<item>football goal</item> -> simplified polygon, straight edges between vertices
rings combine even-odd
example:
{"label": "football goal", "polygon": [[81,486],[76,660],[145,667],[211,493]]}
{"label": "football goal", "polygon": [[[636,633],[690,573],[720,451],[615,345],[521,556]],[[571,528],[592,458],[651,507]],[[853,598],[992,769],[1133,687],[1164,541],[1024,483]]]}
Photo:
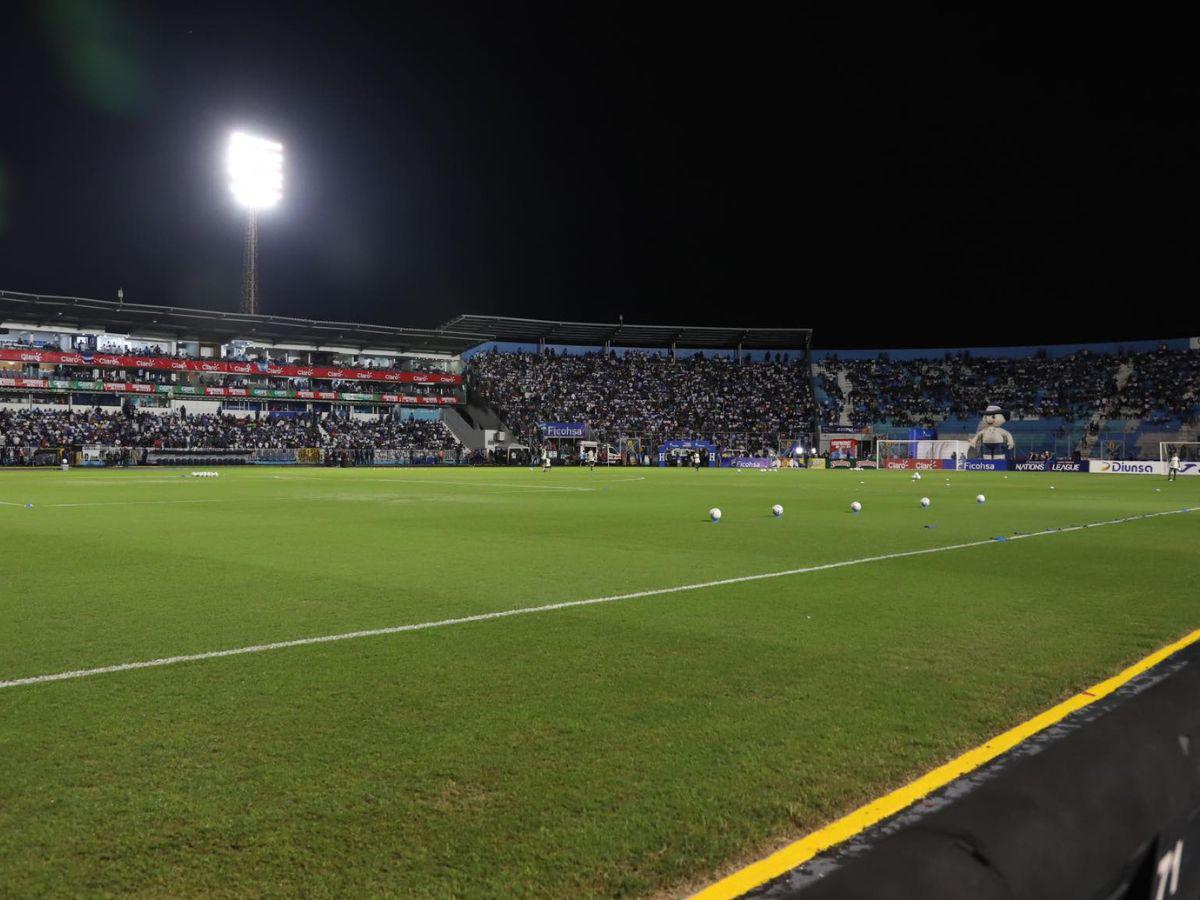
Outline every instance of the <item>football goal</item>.
{"label": "football goal", "polygon": [[1188,441],[1159,442],[1159,458],[1165,470],[1166,465],[1173,456],[1177,455],[1182,463],[1193,462],[1200,462],[1200,442]]}
{"label": "football goal", "polygon": [[916,440],[901,440],[881,439],[876,442],[876,467],[883,469],[917,469],[956,468],[959,461],[967,459],[970,447],[969,442],[961,440],[940,440],[936,439]]}

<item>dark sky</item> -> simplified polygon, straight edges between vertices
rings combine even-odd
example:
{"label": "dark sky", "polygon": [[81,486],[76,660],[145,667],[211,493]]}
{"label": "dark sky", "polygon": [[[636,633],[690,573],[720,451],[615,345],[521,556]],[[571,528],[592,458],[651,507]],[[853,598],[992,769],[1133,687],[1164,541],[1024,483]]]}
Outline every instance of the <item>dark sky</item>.
{"label": "dark sky", "polygon": [[257,131],[287,145],[286,200],[261,222],[262,311],[429,327],[462,312],[641,322],[815,327],[819,346],[970,345],[1179,336],[1200,333],[1195,284],[1200,189],[1200,71],[1189,21],[1070,21],[818,16],[761,5],[556,4],[153,3],[60,1],[7,7],[0,81],[0,289],[109,297],[121,286],[130,301],[231,309],[239,302],[242,226],[220,170],[224,138],[235,126]]}

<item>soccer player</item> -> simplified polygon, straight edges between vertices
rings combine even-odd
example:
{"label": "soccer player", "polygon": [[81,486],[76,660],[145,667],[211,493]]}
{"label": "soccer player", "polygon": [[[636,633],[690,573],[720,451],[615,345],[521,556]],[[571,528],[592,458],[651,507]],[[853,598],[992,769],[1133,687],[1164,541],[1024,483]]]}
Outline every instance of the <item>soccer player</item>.
{"label": "soccer player", "polygon": [[549,472],[551,468],[551,462],[548,450],[544,449],[542,450],[541,465],[541,472]]}
{"label": "soccer player", "polygon": [[693,451],[692,456],[692,464],[694,471],[700,471],[700,455],[698,451]]}
{"label": "soccer player", "polygon": [[1168,466],[1169,470],[1168,475],[1168,481],[1175,481],[1180,470],[1180,460],[1177,451],[1173,451],[1172,455],[1170,458]]}

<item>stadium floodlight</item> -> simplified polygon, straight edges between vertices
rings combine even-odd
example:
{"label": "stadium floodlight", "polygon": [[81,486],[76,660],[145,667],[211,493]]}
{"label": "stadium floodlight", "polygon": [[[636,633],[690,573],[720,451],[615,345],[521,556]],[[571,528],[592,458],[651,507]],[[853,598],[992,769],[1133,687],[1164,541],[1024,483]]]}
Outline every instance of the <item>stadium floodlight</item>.
{"label": "stadium floodlight", "polygon": [[258,306],[257,227],[258,211],[275,207],[282,198],[283,182],[283,148],[281,144],[241,132],[234,132],[230,137],[226,157],[227,172],[230,178],[230,188],[236,202],[247,211],[247,221],[242,292],[242,312],[256,315]]}
{"label": "stadium floodlight", "polygon": [[283,177],[283,146],[278,143],[235,131],[230,137],[226,157],[227,171],[230,178],[230,188],[237,204],[252,211],[274,207],[282,199]]}

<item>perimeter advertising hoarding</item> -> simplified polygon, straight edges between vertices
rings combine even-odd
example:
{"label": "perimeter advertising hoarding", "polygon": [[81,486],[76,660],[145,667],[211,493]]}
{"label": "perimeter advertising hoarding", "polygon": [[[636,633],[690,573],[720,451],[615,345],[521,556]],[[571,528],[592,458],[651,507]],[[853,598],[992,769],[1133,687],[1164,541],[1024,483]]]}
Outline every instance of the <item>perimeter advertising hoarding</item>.
{"label": "perimeter advertising hoarding", "polygon": [[77,365],[101,368],[118,368],[184,372],[259,375],[424,384],[462,384],[462,376],[448,373],[433,373],[341,367],[289,365],[254,362],[203,360],[186,358],[104,354],[100,353],[74,353],[38,350],[0,349],[0,360],[43,365]]}
{"label": "perimeter advertising hoarding", "polygon": [[1088,460],[1088,471],[1093,474],[1125,474],[1166,475],[1166,468],[1164,463],[1156,461]]}
{"label": "perimeter advertising hoarding", "polygon": [[732,459],[732,467],[741,469],[746,468],[770,469],[773,465],[773,460],[768,457],[761,457],[739,456]]}
{"label": "perimeter advertising hoarding", "polygon": [[1088,464],[1086,460],[1059,459],[1047,460],[1028,461],[1015,463],[1010,467],[1015,471],[1067,472],[1088,472]]}
{"label": "perimeter advertising hoarding", "polygon": [[174,385],[158,385],[146,383],[84,381],[67,381],[54,379],[0,378],[0,388],[11,388],[37,390],[153,394],[186,398],[197,396],[243,398],[249,397],[312,400],[341,400],[427,406],[450,405],[458,402],[454,396],[351,393],[327,391],[292,391]]}
{"label": "perimeter advertising hoarding", "polygon": [[884,459],[883,468],[898,470],[930,470],[953,467],[949,461],[938,459],[901,458],[903,459]]}
{"label": "perimeter advertising hoarding", "polygon": [[[1010,468],[1008,461],[1003,459],[968,459],[957,461],[957,468],[961,470],[970,471],[1006,471]],[[948,464],[947,467],[954,467],[953,464]]]}
{"label": "perimeter advertising hoarding", "polygon": [[[1088,472],[1099,474],[1125,474],[1158,475],[1164,476],[1168,474],[1167,463],[1160,461],[1128,461],[1106,460],[1089,460]],[[1179,473],[1182,476],[1200,476],[1200,462],[1192,461],[1182,461]]]}
{"label": "perimeter advertising hoarding", "polygon": [[539,422],[538,426],[545,438],[581,438],[585,437],[586,423],[580,422]]}

